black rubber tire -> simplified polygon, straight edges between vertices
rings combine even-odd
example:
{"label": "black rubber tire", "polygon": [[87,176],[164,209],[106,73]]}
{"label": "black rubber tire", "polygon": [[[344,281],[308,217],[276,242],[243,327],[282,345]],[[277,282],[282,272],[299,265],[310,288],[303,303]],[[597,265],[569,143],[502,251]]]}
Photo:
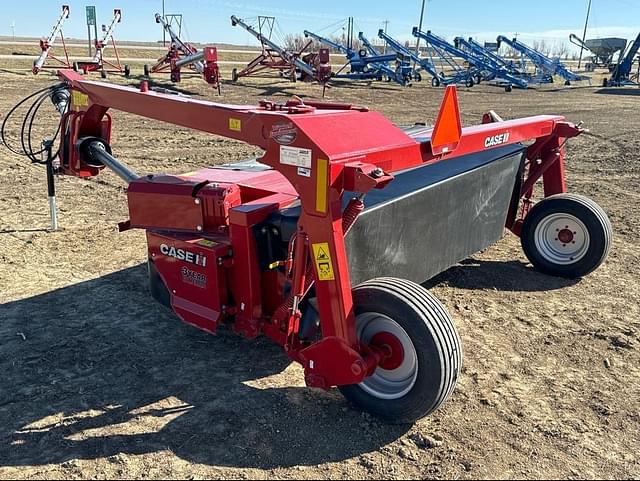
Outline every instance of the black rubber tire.
{"label": "black rubber tire", "polygon": [[565,81],[564,85],[567,86],[571,86],[571,82],[568,80],[566,81]]}
{"label": "black rubber tire", "polygon": [[505,88],[505,92],[507,93],[511,93],[513,90],[513,86],[511,85],[507,85]]}
{"label": "black rubber tire", "polygon": [[441,83],[439,78],[435,77],[433,77],[432,80],[431,85],[432,83],[432,87],[440,87]]}
{"label": "black rubber tire", "polygon": [[468,88],[472,88],[475,84],[473,79],[471,78],[467,78],[465,82],[465,86]]}
{"label": "black rubber tire", "polygon": [[[580,195],[572,194],[559,194],[545,199],[537,203],[526,216],[521,233],[521,244],[524,252],[529,260],[538,271],[552,276],[573,279],[579,279],[593,272],[604,263],[610,251],[613,235],[613,230],[609,218],[602,208],[592,200]],[[564,213],[574,216],[584,224],[589,234],[590,244],[585,256],[577,262],[566,265],[557,264],[544,257],[536,246],[535,239],[535,231],[540,222],[551,214]]]}
{"label": "black rubber tire", "polygon": [[368,312],[376,312],[391,318],[405,330],[415,348],[418,365],[417,378],[414,385],[408,393],[399,399],[389,400],[381,399],[370,394],[357,385],[338,387],[343,395],[357,407],[392,424],[407,424],[412,423],[432,413],[440,407],[453,392],[461,371],[462,361],[462,348],[461,341],[450,316],[442,304],[423,287],[410,281],[391,278],[379,278],[367,282],[353,289],[354,307],[356,315]]}
{"label": "black rubber tire", "polygon": [[129,78],[131,74],[131,70],[129,65],[124,65],[124,74],[126,78]]}
{"label": "black rubber tire", "polygon": [[150,75],[150,69],[149,65],[145,64],[143,68],[143,72],[145,77],[149,77]]}
{"label": "black rubber tire", "polygon": [[414,77],[413,77],[415,81],[420,82],[422,81],[422,75],[419,73],[415,73]]}
{"label": "black rubber tire", "polygon": [[78,62],[74,62],[73,65],[73,70],[78,73],[80,72],[79,62],[78,64]]}
{"label": "black rubber tire", "polygon": [[237,69],[235,67],[232,71],[232,82],[234,82],[234,83],[238,81]]}
{"label": "black rubber tire", "polygon": [[101,72],[101,78],[103,79],[107,79],[108,76],[106,71],[103,69]]}
{"label": "black rubber tire", "polygon": [[603,78],[603,82],[602,86],[605,88],[607,88],[609,86],[609,82],[607,78],[605,78],[604,80]]}

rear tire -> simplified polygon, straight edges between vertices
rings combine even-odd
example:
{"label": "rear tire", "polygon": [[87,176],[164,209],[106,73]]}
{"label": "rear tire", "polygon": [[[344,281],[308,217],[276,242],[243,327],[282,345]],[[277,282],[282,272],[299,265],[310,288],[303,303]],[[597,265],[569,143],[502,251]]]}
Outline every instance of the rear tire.
{"label": "rear tire", "polygon": [[234,82],[234,83],[238,81],[237,69],[235,67],[232,71],[232,82]]}
{"label": "rear tire", "polygon": [[101,78],[103,79],[107,79],[108,76],[106,70],[103,69],[101,72]]}
{"label": "rear tire", "polygon": [[150,66],[145,64],[143,68],[144,75],[145,77],[149,77],[150,75]]}
{"label": "rear tire", "polygon": [[124,65],[124,74],[126,78],[129,78],[131,73],[131,70],[129,65]]}
{"label": "rear tire", "polygon": [[525,219],[521,234],[521,243],[525,254],[536,269],[548,275],[572,279],[578,279],[595,271],[606,259],[610,250],[613,234],[611,223],[603,209],[590,199],[576,194],[560,194],[545,199],[534,206]]}
{"label": "rear tire", "polygon": [[432,80],[432,87],[440,87],[441,83],[439,78],[435,77],[433,77]]}
{"label": "rear tire", "polygon": [[440,407],[453,392],[461,370],[462,358],[461,340],[447,311],[437,299],[421,286],[409,281],[390,278],[381,278],[364,283],[353,290],[354,307],[359,338],[364,344],[377,344],[371,340],[390,335],[401,345],[399,363],[392,366],[378,367],[374,374],[359,385],[343,386],[339,388],[345,397],[357,407],[393,424],[412,423],[432,413]]}

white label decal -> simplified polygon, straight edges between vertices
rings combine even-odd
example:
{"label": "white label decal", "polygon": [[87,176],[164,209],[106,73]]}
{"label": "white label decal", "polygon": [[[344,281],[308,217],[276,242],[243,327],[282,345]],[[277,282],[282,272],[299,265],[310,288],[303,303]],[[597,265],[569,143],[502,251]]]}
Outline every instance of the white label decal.
{"label": "white label decal", "polygon": [[306,168],[299,167],[298,170],[298,175],[301,176],[309,178],[311,177],[311,170]]}
{"label": "white label decal", "polygon": [[282,164],[311,169],[312,163],[312,151],[309,149],[281,146],[280,149],[280,162]]}

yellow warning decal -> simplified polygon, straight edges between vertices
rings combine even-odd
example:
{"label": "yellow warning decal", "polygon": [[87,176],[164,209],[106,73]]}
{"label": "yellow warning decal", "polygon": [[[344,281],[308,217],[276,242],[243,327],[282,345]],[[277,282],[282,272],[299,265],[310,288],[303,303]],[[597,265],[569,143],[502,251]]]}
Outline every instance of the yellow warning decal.
{"label": "yellow warning decal", "polygon": [[318,277],[319,281],[333,281],[335,278],[329,245],[328,243],[319,243],[312,245],[314,257],[317,269]]}
{"label": "yellow warning decal", "polygon": [[197,244],[203,247],[210,248],[212,248],[216,246],[217,244],[216,242],[206,239],[201,239]]}
{"label": "yellow warning decal", "polygon": [[229,121],[229,129],[233,131],[241,132],[242,128],[242,122],[240,119],[230,118]]}
{"label": "yellow warning decal", "polygon": [[322,213],[327,213],[328,176],[328,160],[322,159],[318,159],[317,162],[316,187],[316,211]]}
{"label": "yellow warning decal", "polygon": [[88,95],[84,94],[83,93],[79,91],[73,90],[72,93],[72,102],[74,109],[77,109],[83,107],[88,107],[89,105],[89,99]]}

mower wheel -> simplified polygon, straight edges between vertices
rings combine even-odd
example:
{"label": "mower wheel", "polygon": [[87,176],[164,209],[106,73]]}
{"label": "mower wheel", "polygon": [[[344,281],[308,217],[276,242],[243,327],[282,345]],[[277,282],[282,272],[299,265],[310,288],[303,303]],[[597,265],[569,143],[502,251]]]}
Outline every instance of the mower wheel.
{"label": "mower wheel", "polygon": [[468,88],[472,88],[475,84],[473,79],[471,78],[467,78],[465,82],[465,86]]}
{"label": "mower wheel", "polygon": [[521,234],[521,242],[525,254],[536,269],[548,275],[572,279],[577,279],[585,276],[596,270],[607,258],[612,243],[613,231],[610,221],[603,209],[593,201],[583,196],[572,194],[559,194],[545,199],[535,205],[525,219]]}
{"label": "mower wheel", "polygon": [[129,78],[131,73],[131,70],[129,65],[124,65],[124,74],[126,78]]}
{"label": "mower wheel", "polygon": [[453,392],[461,370],[462,358],[461,340],[448,313],[441,303],[424,288],[410,281],[390,278],[379,278],[362,284],[353,290],[354,306],[359,340],[365,345],[385,351],[389,355],[369,378],[359,385],[343,386],[339,388],[345,397],[357,407],[394,424],[412,423],[430,414],[440,407]]}
{"label": "mower wheel", "polygon": [[107,79],[107,74],[106,70],[103,69],[101,72],[101,78],[103,79]]}
{"label": "mower wheel", "polygon": [[143,68],[144,75],[145,77],[149,77],[150,75],[150,69],[149,65],[145,64]]}
{"label": "mower wheel", "polygon": [[441,84],[440,79],[436,77],[433,77],[432,80],[432,87],[439,87]]}
{"label": "mower wheel", "polygon": [[234,68],[232,71],[232,82],[237,82],[238,78],[237,71],[238,70]]}
{"label": "mower wheel", "polygon": [[419,73],[415,73],[414,77],[415,81],[420,82],[422,81],[422,75]]}
{"label": "mower wheel", "polygon": [[505,86],[505,92],[507,93],[511,93],[513,91],[513,87],[512,85],[509,85]]}

